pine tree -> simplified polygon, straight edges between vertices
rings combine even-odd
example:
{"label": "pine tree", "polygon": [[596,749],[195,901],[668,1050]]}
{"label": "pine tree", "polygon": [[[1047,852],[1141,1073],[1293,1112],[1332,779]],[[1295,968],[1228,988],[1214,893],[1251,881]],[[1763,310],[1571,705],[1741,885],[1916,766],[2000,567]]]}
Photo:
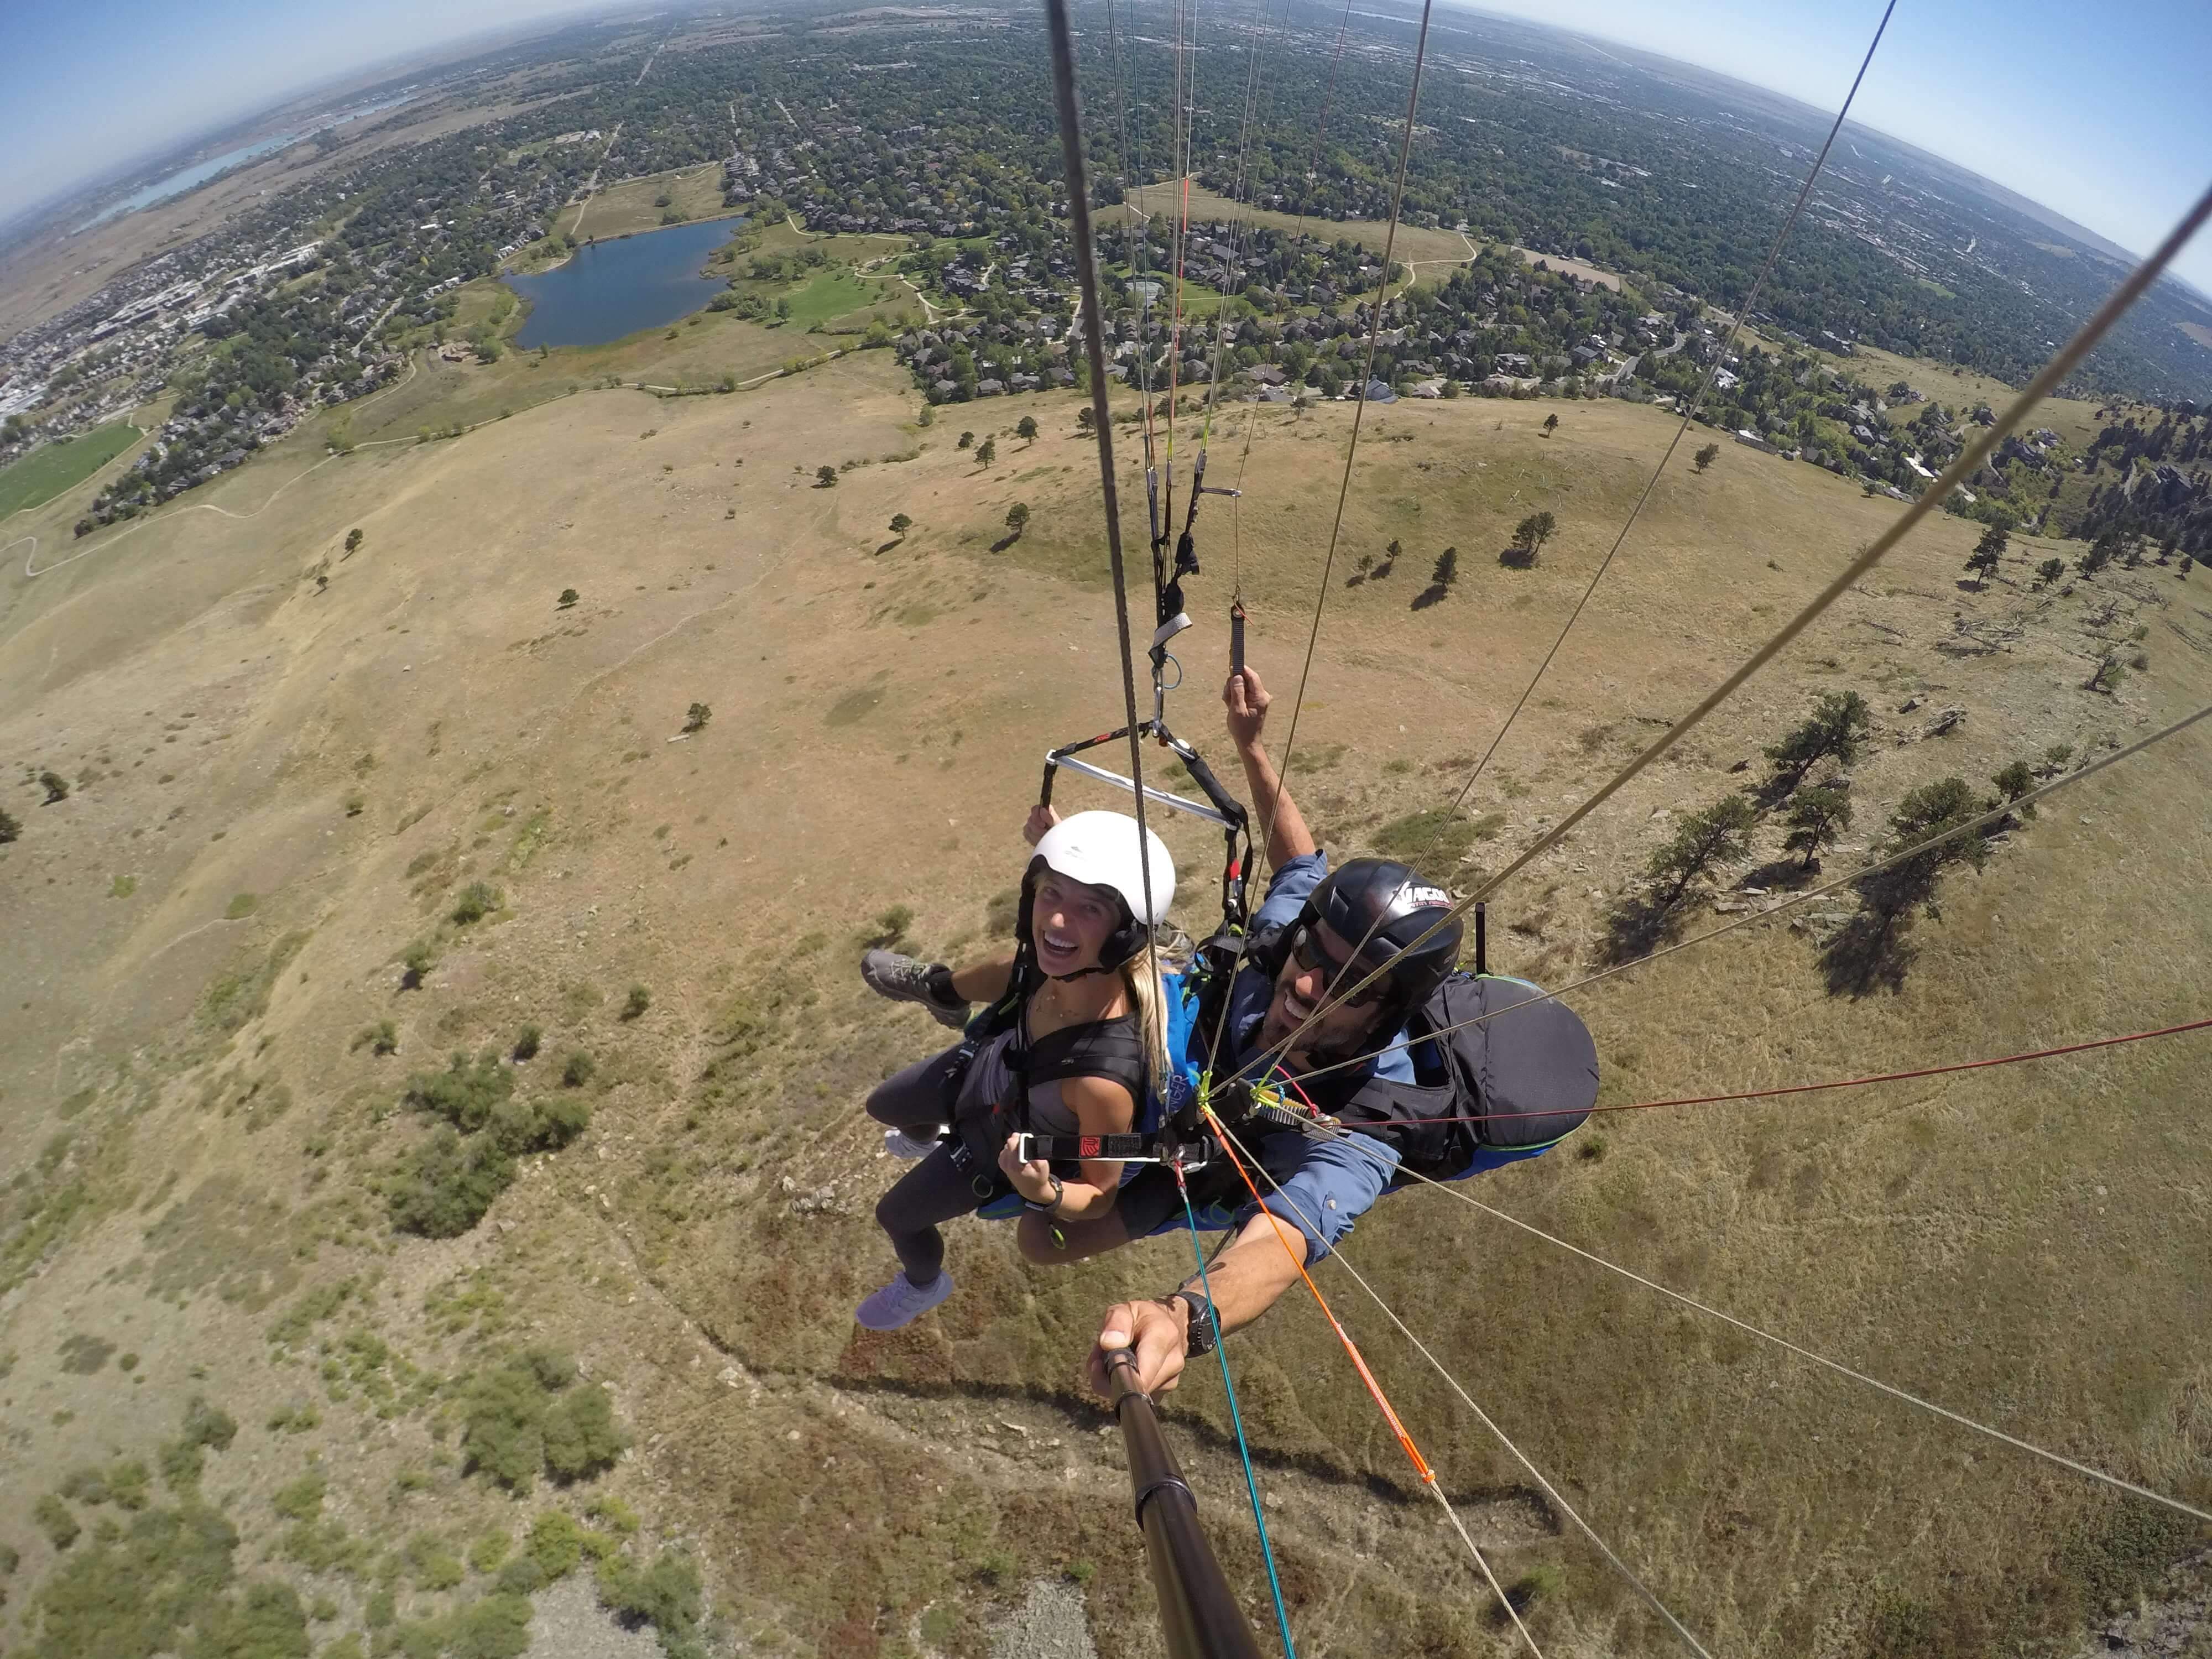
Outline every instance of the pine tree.
{"label": "pine tree", "polygon": [[1773,769],[1763,793],[1769,805],[1776,804],[1793,792],[1814,767],[1830,758],[1844,769],[1855,763],[1870,726],[1870,709],[1858,693],[1850,691],[1825,695],[1810,717],[1784,737],[1781,742],[1762,750]]}
{"label": "pine tree", "polygon": [[1787,818],[1789,830],[1784,841],[1785,850],[1803,854],[1801,867],[1810,871],[1820,851],[1837,841],[1852,820],[1849,781],[1840,779],[1800,792],[1792,802]]}

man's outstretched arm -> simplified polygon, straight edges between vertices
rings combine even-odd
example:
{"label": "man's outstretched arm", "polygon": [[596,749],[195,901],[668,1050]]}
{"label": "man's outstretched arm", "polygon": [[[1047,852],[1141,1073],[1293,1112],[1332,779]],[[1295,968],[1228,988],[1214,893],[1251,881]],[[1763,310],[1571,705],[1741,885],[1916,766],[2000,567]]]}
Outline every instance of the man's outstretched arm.
{"label": "man's outstretched arm", "polygon": [[1255,671],[1249,666],[1231,675],[1223,690],[1228,732],[1243,766],[1255,820],[1260,827],[1271,867],[1279,868],[1291,860],[1316,851],[1316,843],[1299,809],[1267,752],[1262,738],[1270,697]]}
{"label": "man's outstretched arm", "polygon": [[[1307,1240],[1297,1227],[1263,1211],[1247,1222],[1231,1245],[1207,1267],[1206,1278],[1217,1316],[1224,1332],[1241,1328],[1262,1316],[1297,1279],[1307,1255]],[[1154,1395],[1175,1388],[1185,1366],[1191,1309],[1179,1298],[1171,1304],[1147,1300],[1119,1304],[1109,1310],[1088,1362],[1089,1382],[1096,1393],[1109,1397],[1104,1352],[1111,1348],[1133,1349],[1140,1387]],[[1194,1276],[1185,1287],[1199,1292],[1200,1282]]]}

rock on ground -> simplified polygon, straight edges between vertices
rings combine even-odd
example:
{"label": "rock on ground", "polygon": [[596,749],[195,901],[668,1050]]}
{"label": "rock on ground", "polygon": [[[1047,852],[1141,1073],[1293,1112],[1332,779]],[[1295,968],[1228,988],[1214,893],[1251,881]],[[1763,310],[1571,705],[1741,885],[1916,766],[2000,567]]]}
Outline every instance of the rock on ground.
{"label": "rock on ground", "polygon": [[1091,1635],[1085,1599],[1079,1589],[1062,1579],[1040,1577],[1032,1583],[1023,1605],[991,1632],[990,1659],[1098,1659]]}

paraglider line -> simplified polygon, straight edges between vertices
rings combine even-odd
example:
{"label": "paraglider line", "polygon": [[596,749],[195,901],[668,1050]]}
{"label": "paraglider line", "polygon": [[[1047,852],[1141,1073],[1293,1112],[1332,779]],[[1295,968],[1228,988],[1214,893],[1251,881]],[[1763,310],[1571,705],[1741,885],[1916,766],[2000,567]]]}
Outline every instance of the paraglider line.
{"label": "paraglider line", "polygon": [[1208,1307],[1208,1319],[1214,1323],[1214,1350],[1220,1369],[1235,1437],[1269,1583],[1285,1659],[1296,1659],[1283,1593],[1257,1487],[1218,1315],[1214,1311],[1207,1268],[1182,1165],[1170,1163],[1183,1206],[1201,1289]]}
{"label": "paraglider line", "polygon": [[[1591,1107],[1590,1113],[1635,1111],[1752,1101],[1821,1091],[1925,1079],[2095,1051],[2152,1039],[2212,1029],[2212,1017],[2179,1024],[2032,1051],[1891,1073],[1702,1097],[1660,1099]],[[1517,1114],[1486,1114],[1466,1116],[1395,1119],[1394,1123],[1437,1125],[1491,1121],[1516,1117]]]}
{"label": "paraglider line", "polygon": [[1346,507],[1382,324],[1395,236],[1399,228],[1425,61],[1426,43],[1434,0],[1423,0],[1407,106],[1383,253],[1382,283],[1374,301],[1360,384],[1340,489],[1313,617],[1274,793],[1264,827],[1269,841],[1291,768],[1299,715],[1310,678]]}
{"label": "paraglider line", "polygon": [[[1402,1173],[1506,1224],[1685,1306],[1718,1319],[1745,1334],[1920,1409],[2106,1486],[2207,1522],[2212,1522],[2212,1513],[2110,1474],[1984,1424],[1869,1375],[1633,1272],[1427,1176],[1406,1169]],[[1332,1139],[1347,1139],[1355,1150],[1382,1163],[1382,1152],[1358,1146],[1361,1137],[1314,1126],[1314,1132]]]}
{"label": "paraglider line", "polygon": [[1743,325],[1744,319],[1753,310],[1781,252],[1820,175],[1894,9],[1896,0],[1889,0],[1864,57],[1827,137],[1747,297],[1739,304],[1727,337],[1684,411],[1678,428],[1613,543],[1504,723],[1451,805],[1455,812],[1462,806],[1552,663],[1622,546],[1682,440]]}
{"label": "paraglider line", "polygon": [[[1522,1467],[1555,1506],[1572,1522],[1639,1595],[1703,1659],[1711,1659],[1704,1646],[1592,1528],[1395,1311],[1338,1248],[1332,1249],[1329,1259],[1340,1264],[1490,1432]],[[1270,1173],[1270,1184],[1295,1212],[1297,1206]]]}
{"label": "paraglider line", "polygon": [[[1576,826],[1697,727],[1883,560],[1913,529],[1978,470],[2031,410],[2078,368],[2091,350],[2161,274],[2212,214],[2212,187],[2207,187],[2153,252],[2132,270],[2065,345],[2051,358],[1992,425],[1982,431],[1908,508],[1808,602],[1686,714],[1631,760],[1559,823],[1518,854],[1505,867],[1442,913],[1425,932],[1401,947],[1401,951],[1417,949],[1572,833]],[[1331,994],[1296,1031],[1247,1063],[1247,1070],[1282,1053],[1317,1021],[1359,994],[1389,971],[1387,964]]]}
{"label": "paraglider line", "polygon": [[[1784,911],[1904,863],[1945,842],[1975,831],[2172,737],[2212,715],[2211,703],[2162,729],[2106,757],[1871,865],[1785,899],[1765,910],[1751,914],[1628,962],[1619,963],[1560,987],[1430,1033],[1426,1041],[1478,1024],[1516,1009],[1557,998],[1780,915]],[[1368,1054],[1318,1067],[1304,1074],[1309,1079],[1370,1061],[1413,1044],[1407,1040],[1394,1042]]]}
{"label": "paraglider line", "polygon": [[[1434,1472],[1423,1457],[1360,1353],[1285,1236],[1285,1226],[1268,1209],[1246,1168],[1246,1161],[1265,1169],[1208,1108],[1205,1113],[1220,1139],[1223,1151],[1271,1224],[1271,1229],[1347,1354],[1365,1386],[1431,1495],[1434,1497],[1535,1659],[1544,1659],[1541,1652],[1488,1563],[1451,1504]],[[1308,1229],[1318,1235],[1319,1228],[1270,1175],[1276,1194]]]}

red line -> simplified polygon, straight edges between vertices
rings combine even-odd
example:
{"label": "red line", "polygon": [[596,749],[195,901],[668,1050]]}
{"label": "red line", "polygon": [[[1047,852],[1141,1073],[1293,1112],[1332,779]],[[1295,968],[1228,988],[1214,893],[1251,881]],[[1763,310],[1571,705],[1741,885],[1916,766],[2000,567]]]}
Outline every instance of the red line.
{"label": "red line", "polygon": [[[1297,1251],[1292,1250],[1283,1233],[1291,1225],[1269,1209],[1230,1141],[1225,1131],[1221,1131],[1220,1146],[1251,1194],[1254,1201],[1268,1216],[1272,1230],[1358,1370],[1366,1388],[1422,1480],[1433,1487],[1437,1479],[1378,1383],[1354,1342],[1339,1322],[1311,1278]],[[1219,1121],[1214,1118],[1214,1127],[1220,1132]]]}
{"label": "red line", "polygon": [[[1681,1097],[1592,1107],[1591,1113],[1631,1111],[1740,1102],[1940,1076],[2101,1049],[2150,1039],[2212,1028],[2212,1017],[2177,1025],[2033,1051],[1906,1071],[1704,1097]],[[1413,1124],[1471,1123],[1518,1117],[1526,1115],[1499,1113],[1471,1116],[1402,1119],[1396,1122]]]}

